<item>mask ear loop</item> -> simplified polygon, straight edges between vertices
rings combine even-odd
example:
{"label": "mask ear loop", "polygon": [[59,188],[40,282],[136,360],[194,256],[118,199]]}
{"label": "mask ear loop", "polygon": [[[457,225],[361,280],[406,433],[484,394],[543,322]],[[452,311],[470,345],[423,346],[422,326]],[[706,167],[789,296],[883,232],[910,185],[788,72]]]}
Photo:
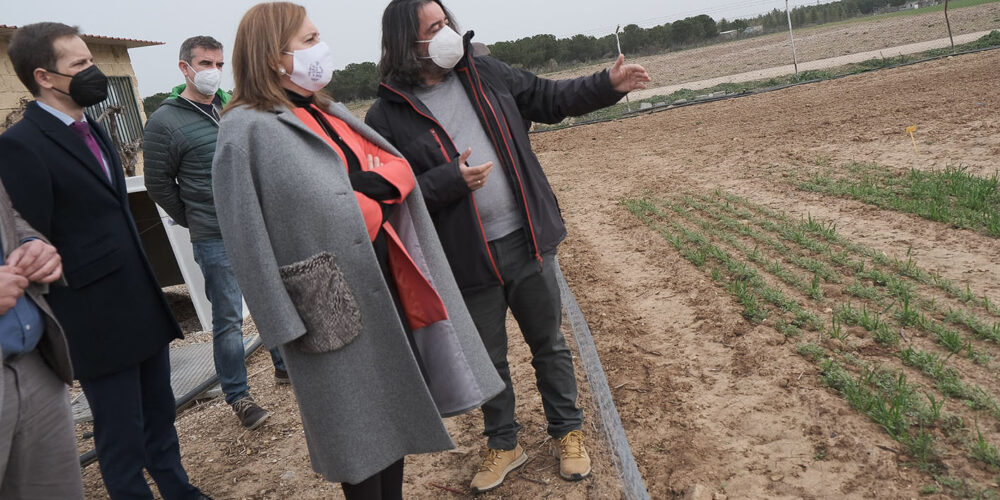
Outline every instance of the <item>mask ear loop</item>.
{"label": "mask ear loop", "polygon": [[[68,78],[72,80],[72,76],[64,74],[54,70],[43,68],[47,72],[51,73]],[[70,93],[61,89],[60,89],[53,84],[52,89],[53,90],[68,97],[72,97]]]}

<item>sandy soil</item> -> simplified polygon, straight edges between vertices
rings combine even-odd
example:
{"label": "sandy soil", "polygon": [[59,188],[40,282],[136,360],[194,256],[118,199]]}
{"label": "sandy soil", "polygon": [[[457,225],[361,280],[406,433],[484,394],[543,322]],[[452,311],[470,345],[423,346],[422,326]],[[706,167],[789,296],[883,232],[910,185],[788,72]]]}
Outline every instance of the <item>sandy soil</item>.
{"label": "sandy soil", "polygon": [[[1000,240],[847,200],[796,191],[786,180],[819,164],[839,165],[852,160],[874,162],[899,170],[964,165],[979,174],[993,174],[1000,158],[1000,97],[995,83],[1000,51],[992,51],[600,124],[534,135],[533,143],[558,195],[570,233],[559,254],[563,269],[589,322],[635,456],[652,498],[915,498],[932,479],[911,467],[885,432],[817,380],[815,366],[795,354],[795,345],[766,323],[753,326],[740,317],[738,303],[618,204],[624,197],[723,190],[796,217],[808,214],[835,221],[840,234],[897,257],[909,250],[922,266],[1000,301]],[[255,398],[274,415],[258,432],[244,432],[220,398],[181,411],[178,422],[184,461],[193,481],[217,498],[340,498],[339,487],[325,483],[311,472],[293,395],[287,387],[273,387],[267,353],[257,352],[247,366]],[[589,417],[586,432],[596,460],[594,477],[574,485],[557,479],[555,460],[548,455],[543,421],[524,342],[512,341],[511,359],[519,398],[518,415],[526,427],[521,436],[533,460],[489,498],[618,498],[616,479],[579,364],[580,402]],[[465,487],[478,462],[480,415],[476,412],[447,422],[458,447],[453,452],[411,457],[406,464],[407,498],[456,498],[468,495]],[[103,498],[97,467],[84,470],[88,498]],[[961,469],[960,473],[989,486],[996,473]],[[975,380],[995,394],[999,391],[995,370]],[[1000,444],[1000,427],[985,425],[983,431],[992,443]],[[917,124],[918,156],[903,129]],[[992,355],[1000,356],[995,344],[986,346]]]}
{"label": "sandy soil", "polygon": [[[784,66],[792,63],[791,46],[787,32],[768,35],[664,54],[632,58],[628,60],[643,65],[654,79],[649,88],[664,87]],[[865,22],[856,21],[796,30],[795,35],[796,52],[800,63],[939,39],[948,35],[943,12],[916,15],[887,17]],[[992,3],[950,11],[949,16],[954,35],[1000,28],[1000,3]],[[593,65],[545,75],[550,78],[557,79],[587,75],[603,69],[606,65]]]}

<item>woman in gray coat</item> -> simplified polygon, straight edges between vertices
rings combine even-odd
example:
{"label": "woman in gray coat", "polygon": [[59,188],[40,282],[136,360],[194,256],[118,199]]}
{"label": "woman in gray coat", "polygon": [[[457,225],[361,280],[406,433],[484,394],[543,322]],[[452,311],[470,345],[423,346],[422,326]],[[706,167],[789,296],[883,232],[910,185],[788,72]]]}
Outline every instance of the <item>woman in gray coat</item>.
{"label": "woman in gray coat", "polygon": [[281,349],[296,393],[313,468],[331,482],[342,482],[347,498],[401,498],[403,458],[406,454],[438,451],[454,447],[440,418],[476,409],[503,389],[460,296],[409,166],[389,144],[344,108],[318,92],[331,79],[331,54],[301,6],[282,2],[258,4],[243,15],[233,49],[234,98],[222,119],[213,169],[214,194],[225,247],[265,345]]}

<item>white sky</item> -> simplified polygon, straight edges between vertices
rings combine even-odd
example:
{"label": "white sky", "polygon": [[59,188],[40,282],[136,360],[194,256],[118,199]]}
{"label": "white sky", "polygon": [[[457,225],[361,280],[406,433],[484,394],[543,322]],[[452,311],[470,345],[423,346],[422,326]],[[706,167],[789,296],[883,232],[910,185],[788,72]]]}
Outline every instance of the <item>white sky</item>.
{"label": "white sky", "polygon": [[[79,26],[83,33],[166,42],[163,46],[130,49],[142,97],[166,90],[184,81],[177,67],[177,54],[180,44],[185,38],[196,35],[211,35],[224,44],[227,61],[240,17],[256,1],[238,0],[0,0],[0,24],[19,26],[42,21],[55,21]],[[675,0],[506,0],[498,1],[468,0],[444,0],[444,4],[453,12],[463,30],[475,30],[477,41],[490,43],[546,33],[562,38],[580,33],[598,37],[614,32],[616,24],[649,27],[704,13],[716,19],[751,16],[785,6],[784,0],[705,0],[698,2]],[[388,0],[300,0],[325,39],[333,48],[338,69],[350,63],[377,61],[379,54],[381,13]],[[820,0],[791,0],[791,6],[820,3]],[[222,87],[232,88],[231,74],[226,70]]]}

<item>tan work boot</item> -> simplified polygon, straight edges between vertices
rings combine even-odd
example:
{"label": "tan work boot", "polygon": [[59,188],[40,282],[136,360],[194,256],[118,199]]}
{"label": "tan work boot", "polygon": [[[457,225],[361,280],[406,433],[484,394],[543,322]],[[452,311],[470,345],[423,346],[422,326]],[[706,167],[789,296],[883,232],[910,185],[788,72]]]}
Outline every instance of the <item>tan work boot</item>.
{"label": "tan work boot", "polygon": [[581,480],[589,476],[591,472],[591,462],[588,454],[584,446],[584,436],[581,430],[575,430],[570,432],[558,440],[558,456],[560,463],[560,476],[564,479],[570,481],[576,481]]}
{"label": "tan work boot", "polygon": [[487,448],[483,462],[470,484],[470,488],[476,493],[482,493],[493,489],[501,485],[507,474],[525,463],[528,457],[519,444],[512,450],[506,451]]}

